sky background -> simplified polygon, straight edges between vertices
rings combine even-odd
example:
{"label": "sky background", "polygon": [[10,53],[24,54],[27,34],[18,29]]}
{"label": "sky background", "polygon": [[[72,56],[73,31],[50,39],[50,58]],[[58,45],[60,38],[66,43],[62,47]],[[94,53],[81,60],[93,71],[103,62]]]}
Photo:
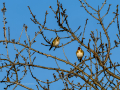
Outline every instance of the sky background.
{"label": "sky background", "polygon": [[[6,25],[7,31],[9,26],[10,28],[10,40],[15,38],[15,41],[18,41],[23,28],[23,24],[26,24],[28,27],[27,33],[30,37],[31,41],[34,37],[36,32],[40,31],[39,30],[38,25],[33,23],[30,19],[32,16],[27,6],[29,6],[32,11],[33,14],[36,15],[36,19],[42,24],[44,23],[46,9],[48,13],[45,27],[52,29],[61,30],[58,26],[57,21],[56,23],[55,15],[49,7],[50,5],[55,11],[57,8],[57,0],[0,0],[0,7],[2,10],[3,6],[3,2],[5,2],[5,7],[7,8],[7,12],[5,14],[7,23]],[[66,12],[69,25],[72,31],[75,31],[80,25],[81,27],[79,31],[77,31],[76,35],[78,35],[85,30],[84,29],[84,28],[87,17],[89,19],[86,28],[84,35],[85,41],[84,39],[84,44],[87,45],[90,37],[90,32],[94,30],[95,36],[97,36],[96,29],[102,34],[102,39],[104,43],[107,43],[107,40],[102,28],[98,21],[88,14],[81,5],[81,3],[77,0],[59,0],[60,3],[62,3],[64,9],[67,9]],[[41,52],[55,56],[64,60],[66,60],[62,48],[57,48],[54,52],[54,48],[52,48],[50,52],[49,50],[50,46],[45,46],[40,44],[43,43],[47,45],[49,45],[44,40],[41,34],[39,34],[35,40],[38,41],[31,46],[31,47]],[[120,1],[118,0],[107,0],[107,1],[105,5],[101,11],[100,15],[103,16],[106,12],[109,6],[109,4],[112,4],[109,13],[104,17],[103,22],[105,27],[105,29],[110,22],[111,22],[114,17],[115,14],[112,13],[116,11],[116,5],[120,3]],[[75,41],[71,43],[65,46],[64,45],[64,50],[65,54],[70,62],[73,63],[77,62],[77,64],[79,64],[78,60],[76,56],[76,51],[78,47],[80,44],[76,41]],[[48,79],[51,81],[55,80],[54,79],[52,74],[55,73],[58,78],[56,71],[43,69],[39,68],[31,68],[32,71],[35,77],[43,81],[45,81]],[[32,56],[32,60],[36,55],[36,59],[34,62],[35,65],[45,66],[47,67],[58,68],[56,64],[55,60],[49,57],[47,58],[46,56],[36,53]],[[114,23],[109,27],[108,32],[109,37],[110,35],[111,47],[115,46],[114,41],[115,40],[119,41],[118,40],[116,34],[118,34],[117,24],[116,23],[116,18]],[[38,85],[34,79],[32,77],[29,71],[28,66],[27,69],[28,70],[27,74],[22,81],[21,84],[25,85],[35,90],[37,90],[36,84]],[[112,55],[111,54],[111,59],[113,63],[116,62],[120,63],[120,48],[116,48],[111,51]],[[53,90],[62,90],[64,87],[63,81],[61,80],[60,80],[51,84],[50,85],[50,89]],[[86,0],[88,3],[90,5],[97,10],[99,4],[99,7],[101,7],[104,0]],[[16,50],[14,50],[14,45],[12,44],[8,44],[8,50],[10,58],[13,62],[15,59],[15,54],[17,54]],[[3,21],[3,14],[1,11],[0,16],[0,40],[4,40],[3,27],[4,25],[2,21]],[[45,30],[43,30],[43,32],[47,39],[55,38],[57,35],[53,32]],[[58,61],[57,62],[59,65],[60,69],[70,70],[70,68],[74,68],[73,67],[62,62]],[[3,68],[1,72],[0,73],[0,80],[2,80],[7,74],[6,70],[10,70],[7,68]],[[4,43],[0,43],[0,54],[8,55],[6,53],[5,45],[2,44]],[[79,78],[74,77],[69,79],[71,80],[69,81],[75,80],[73,81],[77,84],[78,82],[83,83],[85,82]],[[24,44],[24,40],[28,40],[27,39],[24,29],[20,42],[20,43]],[[88,59],[90,55],[87,51],[87,49],[82,46],[81,47],[84,51],[84,55],[83,60],[85,56],[87,56]],[[64,32],[59,32],[58,35],[60,37],[68,37],[68,34]],[[71,40],[72,39],[61,39],[60,41],[60,45],[64,44],[67,42]],[[21,71],[25,69],[23,68],[19,67],[20,71],[19,72],[19,79],[25,74]],[[20,54],[24,56],[24,57],[28,57],[27,49]],[[26,89],[18,85],[16,89],[17,90],[26,90]],[[15,45],[18,50],[19,51],[24,48],[24,47],[17,45]],[[6,86],[5,83],[0,83],[1,88],[3,88]],[[19,62],[24,63],[23,59],[19,56]],[[8,90],[11,90],[16,86],[14,85],[10,87],[9,86]],[[91,13],[95,13],[94,11],[87,7],[87,8]],[[90,45],[93,50],[93,43],[92,41]],[[90,61],[86,62],[87,65],[90,65]],[[0,58],[5,58],[5,56],[1,55]],[[98,47],[100,43],[100,39],[97,44],[98,44]],[[93,67],[93,72],[95,71],[95,67]],[[89,71],[86,68],[85,72]],[[46,86],[45,84],[40,83],[41,85],[45,85]],[[96,15],[94,14],[97,18],[97,13]],[[79,38],[81,39],[83,35]],[[10,78],[11,74],[11,72],[9,76]],[[2,62],[4,61],[0,62],[0,63],[4,63]],[[9,80],[13,81],[12,79]],[[66,26],[65,23],[64,26]],[[26,60],[29,61],[29,59]]]}

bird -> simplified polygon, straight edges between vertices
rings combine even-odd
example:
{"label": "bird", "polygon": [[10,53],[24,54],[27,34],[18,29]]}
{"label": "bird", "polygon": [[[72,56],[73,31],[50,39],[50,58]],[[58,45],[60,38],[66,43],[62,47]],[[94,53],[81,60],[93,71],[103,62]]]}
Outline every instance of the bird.
{"label": "bird", "polygon": [[78,59],[79,62],[81,62],[83,55],[84,57],[84,52],[79,46],[77,52],[76,50],[76,55]]}
{"label": "bird", "polygon": [[50,51],[52,47],[55,47],[59,45],[60,41],[60,37],[57,36],[52,42],[52,44],[49,50]]}

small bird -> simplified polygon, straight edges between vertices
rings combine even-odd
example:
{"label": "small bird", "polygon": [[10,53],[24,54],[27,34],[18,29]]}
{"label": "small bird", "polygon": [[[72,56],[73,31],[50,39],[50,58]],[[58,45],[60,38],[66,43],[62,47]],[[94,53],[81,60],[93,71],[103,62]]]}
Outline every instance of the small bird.
{"label": "small bird", "polygon": [[79,46],[78,49],[76,52],[77,57],[79,62],[81,62],[83,55],[84,57],[84,52]]}
{"label": "small bird", "polygon": [[55,47],[59,45],[60,41],[60,37],[57,36],[52,42],[52,44],[49,50],[50,51],[53,46]]}

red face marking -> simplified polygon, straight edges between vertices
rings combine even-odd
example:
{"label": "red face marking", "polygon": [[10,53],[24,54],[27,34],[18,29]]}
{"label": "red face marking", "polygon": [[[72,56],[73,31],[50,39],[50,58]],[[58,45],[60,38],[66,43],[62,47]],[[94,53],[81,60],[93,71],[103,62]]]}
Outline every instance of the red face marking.
{"label": "red face marking", "polygon": [[78,47],[78,50],[80,50],[80,47]]}

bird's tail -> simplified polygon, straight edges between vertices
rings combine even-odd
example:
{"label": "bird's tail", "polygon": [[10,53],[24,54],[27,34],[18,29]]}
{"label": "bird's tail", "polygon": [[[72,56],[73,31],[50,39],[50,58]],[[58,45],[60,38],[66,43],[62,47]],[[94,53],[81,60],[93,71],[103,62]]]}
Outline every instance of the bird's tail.
{"label": "bird's tail", "polygon": [[52,44],[49,50],[50,51],[52,47]]}
{"label": "bird's tail", "polygon": [[79,62],[81,62],[81,59],[78,59]]}

